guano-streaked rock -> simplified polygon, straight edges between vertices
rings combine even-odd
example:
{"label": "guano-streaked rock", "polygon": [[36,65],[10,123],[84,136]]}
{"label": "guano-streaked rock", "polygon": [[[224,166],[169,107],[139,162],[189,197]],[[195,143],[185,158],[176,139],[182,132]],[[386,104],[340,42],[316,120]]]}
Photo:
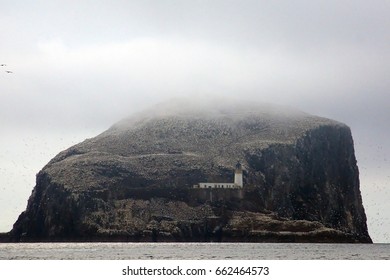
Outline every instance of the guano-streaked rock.
{"label": "guano-streaked rock", "polygon": [[[218,102],[188,105],[187,101],[175,101],[160,105],[119,122],[101,134],[59,153],[38,173],[35,187],[28,202],[27,208],[19,217],[9,235],[13,241],[198,241],[305,242],[371,242],[366,225],[366,218],[359,188],[359,175],[350,128],[342,123],[277,106],[238,102]],[[233,167],[238,160],[245,166],[244,179],[244,188],[240,190],[193,190],[192,186],[200,182],[233,182]]]}

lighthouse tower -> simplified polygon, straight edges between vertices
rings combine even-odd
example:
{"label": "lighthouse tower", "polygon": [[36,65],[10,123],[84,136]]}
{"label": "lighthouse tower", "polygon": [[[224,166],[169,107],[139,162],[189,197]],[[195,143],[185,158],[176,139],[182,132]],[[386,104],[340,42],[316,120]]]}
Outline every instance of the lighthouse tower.
{"label": "lighthouse tower", "polygon": [[241,166],[240,162],[237,162],[235,170],[234,179],[234,183],[236,187],[242,188],[243,186],[243,173],[242,164]]}

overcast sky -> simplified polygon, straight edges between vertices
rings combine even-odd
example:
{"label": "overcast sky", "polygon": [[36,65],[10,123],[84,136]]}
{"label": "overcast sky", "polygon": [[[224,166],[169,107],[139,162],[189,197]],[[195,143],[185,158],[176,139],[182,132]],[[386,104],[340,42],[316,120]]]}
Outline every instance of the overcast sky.
{"label": "overcast sky", "polygon": [[351,127],[359,166],[363,201],[368,217],[369,231],[375,242],[390,242],[390,149],[388,142],[390,135],[390,2],[386,0],[323,0],[274,1],[262,0],[175,0],[139,0],[15,1],[0,1],[0,65],[0,87],[0,231],[9,231],[20,213],[24,210],[35,183],[35,174],[58,152],[87,138],[95,136],[117,121],[139,110],[174,97],[187,97],[196,98],[213,95],[232,97],[291,106],[310,113],[342,121]]}

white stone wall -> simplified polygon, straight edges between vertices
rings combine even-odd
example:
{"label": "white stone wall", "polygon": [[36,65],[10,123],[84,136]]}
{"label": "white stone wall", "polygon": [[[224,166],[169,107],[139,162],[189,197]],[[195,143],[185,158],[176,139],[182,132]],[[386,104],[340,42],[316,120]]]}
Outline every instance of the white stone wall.
{"label": "white stone wall", "polygon": [[234,183],[199,183],[198,185],[194,185],[193,188],[197,188],[206,189],[210,188],[211,189],[239,189],[243,188],[243,175],[241,166],[240,166],[235,170],[234,179]]}
{"label": "white stone wall", "polygon": [[233,189],[238,188],[240,187],[233,183],[199,183],[199,185],[196,185],[193,187],[197,186],[199,188],[205,188],[222,189]]}

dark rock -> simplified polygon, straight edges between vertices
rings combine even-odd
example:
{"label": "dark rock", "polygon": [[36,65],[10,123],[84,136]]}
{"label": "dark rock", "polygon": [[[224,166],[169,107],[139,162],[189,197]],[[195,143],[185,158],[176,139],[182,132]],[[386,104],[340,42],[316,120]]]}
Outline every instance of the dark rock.
{"label": "dark rock", "polygon": [[[280,107],[248,104],[218,103],[188,107],[185,103],[164,104],[116,124],[103,133],[61,152],[40,171],[26,210],[19,217],[9,235],[15,241],[205,241],[329,242],[371,242],[366,225],[366,219],[359,188],[359,177],[350,129],[341,123]],[[200,182],[233,182],[233,168],[238,159],[245,167],[244,178],[244,190],[193,190],[192,186]]]}
{"label": "dark rock", "polygon": [[10,234],[8,233],[0,233],[0,243],[6,242],[10,242],[11,240]]}

